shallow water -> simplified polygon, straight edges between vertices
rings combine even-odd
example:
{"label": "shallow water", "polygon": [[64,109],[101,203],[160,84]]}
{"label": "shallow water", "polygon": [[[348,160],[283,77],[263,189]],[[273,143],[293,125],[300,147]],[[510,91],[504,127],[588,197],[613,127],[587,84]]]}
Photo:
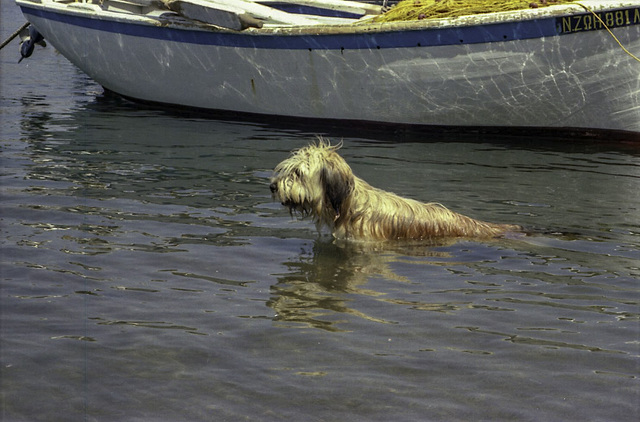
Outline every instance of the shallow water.
{"label": "shallow water", "polygon": [[[467,134],[359,135],[323,128],[295,128],[208,119],[145,109],[110,97],[49,47],[18,65],[16,42],[0,51],[2,74],[0,97],[1,203],[0,369],[2,421],[225,420],[281,421],[566,420],[636,421],[640,415],[640,145]],[[316,133],[345,142],[341,152],[358,175],[378,187],[420,200],[440,202],[461,213],[496,222],[524,224],[533,234],[525,237],[484,242],[465,241],[436,245],[405,243],[378,245],[335,242],[325,233],[319,237],[311,221],[294,219],[271,198],[268,185],[271,169],[294,149],[308,143]],[[2,40],[23,22],[14,5],[2,2]]]}

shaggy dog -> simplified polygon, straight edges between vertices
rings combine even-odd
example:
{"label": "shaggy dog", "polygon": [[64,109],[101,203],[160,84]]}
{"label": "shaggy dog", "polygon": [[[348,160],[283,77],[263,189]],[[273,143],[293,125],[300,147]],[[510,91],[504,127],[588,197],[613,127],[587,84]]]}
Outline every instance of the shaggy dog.
{"label": "shaggy dog", "polygon": [[365,181],[355,176],[347,163],[336,151],[340,146],[332,146],[321,138],[318,142],[293,152],[291,156],[276,166],[270,186],[273,196],[292,212],[297,211],[304,216],[312,215],[319,230],[324,225],[328,226],[336,238],[364,240],[419,239],[440,239],[449,237],[482,238],[498,237],[509,231],[520,231],[521,226],[497,224],[479,221],[451,211],[439,204],[423,203],[372,187]]}

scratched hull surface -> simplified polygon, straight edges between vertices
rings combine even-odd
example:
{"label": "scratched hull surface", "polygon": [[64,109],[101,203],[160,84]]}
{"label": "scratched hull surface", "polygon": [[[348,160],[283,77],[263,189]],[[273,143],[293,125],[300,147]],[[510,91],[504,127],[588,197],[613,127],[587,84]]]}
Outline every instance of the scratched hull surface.
{"label": "scratched hull surface", "polygon": [[[614,38],[584,10],[574,16],[556,13],[523,22],[505,18],[500,22],[466,20],[460,28],[446,25],[419,27],[418,22],[395,25],[345,26],[309,28],[257,29],[235,32],[204,25],[171,23],[159,28],[157,20],[126,13],[97,13],[93,8],[68,10],[56,3],[44,1],[42,5],[20,0],[23,13],[58,51],[105,88],[132,99],[206,109],[295,117],[366,121],[423,125],[591,128],[640,132],[640,84],[638,63],[619,46]],[[640,2],[588,2],[609,25],[614,36],[630,51],[640,51]]]}

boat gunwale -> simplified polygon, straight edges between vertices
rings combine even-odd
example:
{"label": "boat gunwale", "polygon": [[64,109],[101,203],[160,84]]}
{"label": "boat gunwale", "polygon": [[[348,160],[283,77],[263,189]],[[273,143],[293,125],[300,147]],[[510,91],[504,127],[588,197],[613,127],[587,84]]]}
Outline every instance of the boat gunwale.
{"label": "boat gunwale", "polygon": [[[48,0],[15,0],[17,5],[23,8],[29,8],[93,19],[182,30],[193,30],[211,33],[242,35],[265,35],[286,36],[359,35],[380,33],[422,31],[454,29],[502,24],[509,24],[543,20],[594,12],[611,11],[636,7],[640,8],[640,1],[622,0],[583,0],[575,3],[555,5],[541,8],[461,16],[452,18],[442,18],[407,21],[371,22],[372,18],[348,23],[308,25],[266,25],[261,28],[248,28],[242,31],[237,31],[184,18],[169,10],[156,16],[103,10],[97,11],[91,7],[80,6],[92,3],[65,3]],[[586,9],[582,3],[590,7]],[[70,4],[77,5],[69,8]]]}

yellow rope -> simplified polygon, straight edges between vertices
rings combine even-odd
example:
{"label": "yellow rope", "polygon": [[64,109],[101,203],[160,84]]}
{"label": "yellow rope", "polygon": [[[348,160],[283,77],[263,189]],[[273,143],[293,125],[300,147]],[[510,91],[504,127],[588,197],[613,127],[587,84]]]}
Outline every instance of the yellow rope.
{"label": "yellow rope", "polygon": [[576,0],[539,0],[535,1],[525,0],[403,0],[387,12],[374,18],[374,22],[380,22],[401,21],[425,19],[450,18],[468,15],[491,13],[528,9],[534,7],[542,7],[560,4],[571,3]]}
{"label": "yellow rope", "polygon": [[624,46],[600,17],[592,10],[586,6],[580,3],[576,3],[592,14],[603,26],[611,36],[617,43],[622,49],[622,50],[635,60],[640,62],[640,59],[629,51]]}

